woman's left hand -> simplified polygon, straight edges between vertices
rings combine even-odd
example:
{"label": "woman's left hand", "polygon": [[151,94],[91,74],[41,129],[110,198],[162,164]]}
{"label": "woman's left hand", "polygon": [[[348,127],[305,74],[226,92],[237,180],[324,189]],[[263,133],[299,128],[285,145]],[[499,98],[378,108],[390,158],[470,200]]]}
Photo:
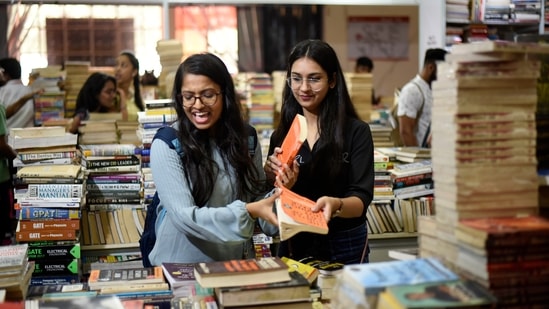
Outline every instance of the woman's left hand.
{"label": "woman's left hand", "polygon": [[299,165],[295,159],[291,166],[291,167],[286,164],[283,165],[281,169],[278,170],[277,175],[275,179],[275,186],[280,187],[292,188],[295,184],[298,178],[299,172]]}

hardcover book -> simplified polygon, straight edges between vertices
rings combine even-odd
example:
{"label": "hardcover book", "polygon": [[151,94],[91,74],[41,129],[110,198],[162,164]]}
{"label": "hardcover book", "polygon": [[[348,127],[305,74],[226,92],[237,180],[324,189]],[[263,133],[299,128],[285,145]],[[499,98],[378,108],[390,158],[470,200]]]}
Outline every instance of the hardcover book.
{"label": "hardcover book", "polygon": [[256,284],[264,284],[268,283],[286,281],[290,280],[288,266],[279,257],[264,257],[257,259],[229,260],[227,261],[215,261],[195,264],[194,273],[197,282],[203,287],[209,288],[238,286]]}
{"label": "hardcover book", "polygon": [[216,288],[215,291],[219,304],[224,307],[239,306],[247,306],[267,304],[278,303],[288,303],[300,301],[306,301],[310,299],[310,288],[309,283],[306,278],[302,276],[299,272],[290,272],[290,281],[275,282],[266,284],[248,285],[244,285],[236,287],[228,287]]}
{"label": "hardcover book", "polygon": [[22,207],[16,210],[16,219],[21,220],[44,219],[79,219],[81,214],[79,209],[65,209],[59,208],[37,207]]}
{"label": "hardcover book", "polygon": [[17,269],[21,269],[25,265],[28,255],[28,244],[18,244],[16,245],[0,246],[0,272],[12,270]]}
{"label": "hardcover book", "polygon": [[275,201],[277,212],[280,237],[281,240],[286,240],[300,232],[310,232],[322,234],[328,234],[328,226],[326,221],[322,212],[313,213],[311,209],[315,204],[315,202],[293,192],[288,189],[284,188],[280,196]]}
{"label": "hardcover book", "polygon": [[307,125],[306,120],[304,116],[297,113],[290,127],[288,132],[281,145],[282,153],[278,154],[277,158],[284,164],[288,164],[288,166],[291,166],[293,161],[307,137]]}
{"label": "hardcover book", "polygon": [[18,222],[17,231],[30,231],[53,230],[80,230],[80,220],[76,219],[59,219],[57,220],[19,220]]}

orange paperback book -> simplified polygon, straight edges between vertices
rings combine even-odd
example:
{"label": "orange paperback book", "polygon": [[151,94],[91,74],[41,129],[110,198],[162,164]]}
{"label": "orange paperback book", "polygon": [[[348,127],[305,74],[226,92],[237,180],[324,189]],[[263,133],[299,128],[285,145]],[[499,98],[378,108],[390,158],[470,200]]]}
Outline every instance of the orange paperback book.
{"label": "orange paperback book", "polygon": [[278,154],[278,159],[283,163],[287,163],[290,167],[299,150],[307,137],[307,125],[306,120],[304,116],[297,113],[286,136],[281,145],[282,153]]}
{"label": "orange paperback book", "polygon": [[310,232],[322,234],[328,234],[328,226],[326,221],[322,212],[313,213],[311,209],[316,203],[287,189],[283,189],[281,194],[276,201],[276,205],[280,237],[281,240],[286,240],[300,232]]}

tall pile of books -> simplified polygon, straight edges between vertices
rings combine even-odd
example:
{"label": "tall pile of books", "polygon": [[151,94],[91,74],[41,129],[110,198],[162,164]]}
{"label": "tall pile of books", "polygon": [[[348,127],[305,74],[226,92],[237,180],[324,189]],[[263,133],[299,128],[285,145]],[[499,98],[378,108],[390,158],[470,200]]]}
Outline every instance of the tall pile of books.
{"label": "tall pile of books", "polygon": [[17,245],[0,246],[0,289],[5,290],[5,299],[9,301],[20,301],[25,300],[33,271],[34,267],[34,262],[28,260],[28,244],[21,244]]}
{"label": "tall pile of books", "polygon": [[144,190],[143,195],[145,204],[149,204],[151,201],[156,191],[156,187],[152,178],[152,173],[150,167],[150,149],[153,138],[159,128],[166,126],[170,126],[177,118],[176,112],[173,106],[174,102],[170,99],[163,99],[159,100],[149,100],[145,101],[146,111],[138,113],[138,124],[137,135],[140,144],[141,162],[141,166],[143,178],[143,186]]}
{"label": "tall pile of books", "polygon": [[360,118],[364,121],[370,121],[371,117],[372,106],[373,76],[371,73],[354,73],[346,72],[345,75],[346,83],[354,106]]}
{"label": "tall pile of books", "polygon": [[16,161],[17,171],[15,179],[16,215],[18,222],[15,238],[18,243],[27,243],[30,249],[29,258],[35,263],[32,278],[31,285],[41,285],[78,282],[80,278],[80,209],[85,202],[84,189],[84,180],[78,160],[77,141],[77,136],[66,132],[63,127],[35,127],[37,128],[11,129],[9,139],[10,145],[19,152],[19,156]]}
{"label": "tall pile of books", "polygon": [[65,81],[64,85],[65,95],[65,115],[69,116],[74,114],[76,107],[76,100],[79,92],[86,80],[90,74],[89,70],[90,66],[90,62],[84,61],[66,61],[65,66]]}
{"label": "tall pile of books", "polygon": [[[541,64],[536,60],[536,55],[549,53],[549,47],[537,44],[495,41],[455,45],[445,61],[439,65],[439,78],[433,85],[434,105],[432,115],[432,151],[433,175],[435,182],[437,232],[445,238],[438,237],[438,241],[461,250],[461,244],[454,231],[460,226],[462,220],[477,218],[516,217],[538,214],[538,185],[536,151],[536,132],[535,115],[537,100],[536,86]],[[517,305],[531,305],[540,304],[522,298]],[[513,280],[525,280],[526,274]],[[514,261],[508,261],[518,267],[523,267]],[[452,265],[455,269],[460,270],[460,265]],[[420,236],[420,250],[422,241]]]}
{"label": "tall pile of books", "polygon": [[175,73],[182,60],[183,56],[183,49],[182,42],[177,40],[159,40],[156,45],[156,49],[159,57],[160,63],[162,67],[162,71],[158,77],[158,87],[165,97],[169,97],[171,95],[173,84],[169,82],[168,75]]}
{"label": "tall pile of books", "polygon": [[273,86],[270,75],[266,73],[253,73],[249,75],[248,83],[250,100],[249,123],[253,126],[260,132],[264,130],[273,129],[275,100],[273,90]]}
{"label": "tall pile of books", "polygon": [[87,203],[82,215],[83,235],[83,243],[91,248],[109,246],[124,246],[133,247],[137,246],[144,223],[144,216],[142,200],[141,165],[140,158],[136,151],[136,146],[132,144],[97,144],[95,145],[80,145],[82,157],[81,161],[86,177],[86,199]]}

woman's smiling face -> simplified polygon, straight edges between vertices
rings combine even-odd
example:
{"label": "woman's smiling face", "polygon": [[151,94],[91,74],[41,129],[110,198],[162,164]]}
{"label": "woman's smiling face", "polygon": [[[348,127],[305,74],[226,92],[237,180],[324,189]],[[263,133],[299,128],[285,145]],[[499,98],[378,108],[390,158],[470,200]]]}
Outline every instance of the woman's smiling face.
{"label": "woman's smiling face", "polygon": [[[181,99],[178,103],[182,104],[186,115],[193,124],[200,130],[208,130],[214,127],[216,122],[220,119],[223,108],[223,96],[221,93],[220,86],[214,82],[207,76],[187,73],[183,78],[183,83],[181,87]],[[205,105],[200,96],[210,98],[211,102],[206,102]]]}

